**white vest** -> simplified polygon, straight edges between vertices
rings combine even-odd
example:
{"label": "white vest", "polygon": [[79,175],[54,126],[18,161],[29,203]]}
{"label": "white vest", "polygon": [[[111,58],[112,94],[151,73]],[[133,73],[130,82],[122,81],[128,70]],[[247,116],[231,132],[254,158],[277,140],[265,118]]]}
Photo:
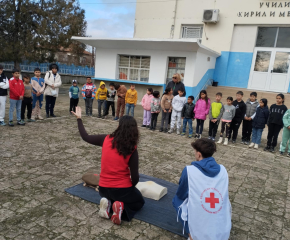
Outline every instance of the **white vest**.
{"label": "white vest", "polygon": [[180,207],[182,211],[181,217],[184,221],[188,220],[189,230],[193,240],[228,240],[230,235],[231,225],[231,206],[228,193],[228,175],[224,166],[220,165],[220,173],[214,177],[206,177],[196,166],[188,166],[187,168],[189,192],[189,196]]}

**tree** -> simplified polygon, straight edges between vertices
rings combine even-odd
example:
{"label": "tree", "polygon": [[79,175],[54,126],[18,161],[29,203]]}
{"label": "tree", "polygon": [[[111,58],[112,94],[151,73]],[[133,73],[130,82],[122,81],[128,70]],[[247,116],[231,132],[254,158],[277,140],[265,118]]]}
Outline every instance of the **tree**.
{"label": "tree", "polygon": [[1,0],[0,7],[0,61],[14,61],[15,67],[19,68],[20,62],[24,60],[43,62],[47,61],[50,62],[54,61],[55,52],[61,47],[71,47],[76,54],[82,53],[86,45],[71,40],[71,36],[85,36],[87,24],[85,20],[85,11],[80,8],[78,0]]}

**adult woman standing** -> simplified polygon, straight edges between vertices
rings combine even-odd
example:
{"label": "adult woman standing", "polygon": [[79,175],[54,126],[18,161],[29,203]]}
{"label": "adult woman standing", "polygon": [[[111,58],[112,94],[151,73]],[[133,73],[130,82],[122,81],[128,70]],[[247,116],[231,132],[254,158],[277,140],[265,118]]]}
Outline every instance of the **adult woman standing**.
{"label": "adult woman standing", "polygon": [[54,114],[54,109],[56,98],[58,97],[59,89],[59,88],[62,84],[60,75],[58,73],[58,68],[57,64],[52,64],[49,66],[49,70],[46,74],[45,77],[45,81],[46,87],[44,93],[46,101],[46,117],[49,118],[49,116],[53,117],[57,117]]}
{"label": "adult woman standing", "polygon": [[185,86],[184,85],[181,81],[181,77],[179,73],[175,73],[172,78],[172,79],[173,80],[168,83],[166,88],[170,87],[173,91],[173,96],[179,95],[178,94],[178,90],[182,90],[184,92],[183,96],[186,96]]}
{"label": "adult woman standing", "polygon": [[139,134],[136,120],[130,116],[124,116],[120,118],[119,125],[113,133],[108,135],[104,134],[100,135],[88,135],[83,125],[81,118],[81,108],[76,106],[76,112],[74,114],[77,118],[78,126],[80,134],[83,140],[91,144],[102,147],[101,168],[99,187],[100,185],[99,192],[102,197],[101,201],[99,214],[101,217],[109,219],[110,215],[111,205],[113,210],[111,221],[116,224],[121,224],[121,219],[128,221],[132,219],[136,212],[142,208],[145,202],[139,190],[135,187],[139,181],[138,158],[137,144],[139,139]]}

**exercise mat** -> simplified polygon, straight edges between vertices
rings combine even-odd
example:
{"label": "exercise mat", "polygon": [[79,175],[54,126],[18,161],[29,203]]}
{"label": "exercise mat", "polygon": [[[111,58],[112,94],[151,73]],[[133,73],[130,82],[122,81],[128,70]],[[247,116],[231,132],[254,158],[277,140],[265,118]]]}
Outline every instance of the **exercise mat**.
{"label": "exercise mat", "polygon": [[[177,222],[177,214],[172,204],[172,200],[177,190],[178,185],[172,183],[164,180],[141,174],[140,175],[140,182],[152,181],[168,189],[167,194],[158,201],[151,199],[145,198],[145,204],[143,208],[134,216],[134,218],[156,226],[169,231],[173,233],[187,238],[183,233],[183,225],[179,222]],[[94,189],[89,187],[84,187],[82,183],[75,186],[65,189],[66,192],[72,195],[76,196],[93,203],[99,204],[101,197],[98,192]]]}

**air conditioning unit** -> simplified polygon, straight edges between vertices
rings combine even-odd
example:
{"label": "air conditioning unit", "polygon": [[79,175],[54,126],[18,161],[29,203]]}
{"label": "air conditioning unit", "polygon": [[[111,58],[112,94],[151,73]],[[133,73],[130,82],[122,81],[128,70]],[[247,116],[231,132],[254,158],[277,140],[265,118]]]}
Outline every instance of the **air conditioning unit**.
{"label": "air conditioning unit", "polygon": [[203,22],[208,23],[217,23],[219,20],[219,10],[217,9],[206,9],[205,11],[204,9],[203,18]]}

